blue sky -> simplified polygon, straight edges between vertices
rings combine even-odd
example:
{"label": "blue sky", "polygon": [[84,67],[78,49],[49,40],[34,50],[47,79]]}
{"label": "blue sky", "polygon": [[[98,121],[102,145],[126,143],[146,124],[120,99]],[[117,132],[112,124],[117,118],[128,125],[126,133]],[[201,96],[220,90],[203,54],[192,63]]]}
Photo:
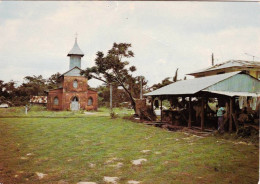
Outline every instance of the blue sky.
{"label": "blue sky", "polygon": [[[126,42],[131,43],[135,56],[130,62],[137,67],[136,75],[144,75],[148,80],[150,85],[157,83],[166,77],[172,77],[177,67],[181,78],[193,71],[210,66],[211,62],[211,52],[215,54],[216,64],[232,59],[252,60],[252,58],[244,54],[245,52],[260,57],[260,3],[256,2],[140,2],[90,2],[62,2],[58,1],[54,2],[15,2],[0,1],[0,65],[0,80],[8,81],[12,79],[21,83],[26,75],[41,75],[47,77],[57,72],[63,73],[69,69],[69,60],[67,54],[73,45],[76,31],[78,35],[78,44],[85,55],[82,62],[82,68],[93,66],[96,52],[109,50],[113,43]],[[89,83],[93,87],[101,83],[93,80]]]}

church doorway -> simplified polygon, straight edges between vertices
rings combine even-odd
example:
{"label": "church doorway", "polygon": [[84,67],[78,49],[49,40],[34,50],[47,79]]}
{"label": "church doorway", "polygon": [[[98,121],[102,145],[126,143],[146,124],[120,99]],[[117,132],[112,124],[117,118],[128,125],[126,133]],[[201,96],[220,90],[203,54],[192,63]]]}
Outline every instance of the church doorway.
{"label": "church doorway", "polygon": [[71,110],[74,111],[78,111],[80,108],[79,101],[77,97],[75,96],[76,97],[72,98],[71,103]]}

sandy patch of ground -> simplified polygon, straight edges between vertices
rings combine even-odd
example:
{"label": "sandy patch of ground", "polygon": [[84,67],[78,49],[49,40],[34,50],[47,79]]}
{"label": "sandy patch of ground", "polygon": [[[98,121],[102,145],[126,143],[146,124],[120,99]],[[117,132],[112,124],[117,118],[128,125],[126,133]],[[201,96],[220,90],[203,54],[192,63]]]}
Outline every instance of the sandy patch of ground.
{"label": "sandy patch of ground", "polygon": [[119,160],[118,158],[114,157],[109,159],[106,161],[106,164],[112,163]]}
{"label": "sandy patch of ground", "polygon": [[143,163],[141,162],[146,162],[148,160],[146,159],[142,159],[144,158],[140,159],[134,160],[132,162],[133,165],[141,165]]}
{"label": "sandy patch of ground", "polygon": [[42,179],[46,176],[48,175],[43,173],[37,172],[36,171],[36,175],[37,175],[39,179]]}
{"label": "sandy patch of ground", "polygon": [[138,181],[131,180],[126,183],[130,184],[140,184],[140,182]]}
{"label": "sandy patch of ground", "polygon": [[89,167],[92,168],[94,168],[96,165],[92,163],[89,163]]}
{"label": "sandy patch of ground", "polygon": [[116,184],[118,179],[120,178],[116,177],[111,177],[105,176],[103,180],[107,183],[111,183]]}
{"label": "sandy patch of ground", "polygon": [[151,151],[152,150],[143,150],[141,152],[143,153],[147,153]]}
{"label": "sandy patch of ground", "polygon": [[85,115],[94,115],[98,113],[95,112],[84,112]]}
{"label": "sandy patch of ground", "polygon": [[121,168],[124,164],[120,162],[116,163],[118,164],[112,165],[110,166],[117,168]]}

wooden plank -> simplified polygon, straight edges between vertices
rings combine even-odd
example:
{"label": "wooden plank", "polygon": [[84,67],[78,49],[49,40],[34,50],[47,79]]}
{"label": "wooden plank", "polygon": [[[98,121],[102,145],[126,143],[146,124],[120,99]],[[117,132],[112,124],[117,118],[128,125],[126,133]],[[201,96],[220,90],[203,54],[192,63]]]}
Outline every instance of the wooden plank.
{"label": "wooden plank", "polygon": [[229,112],[229,131],[231,134],[232,130],[232,125],[233,121],[232,120],[233,106],[233,100],[234,99],[230,98]]}
{"label": "wooden plank", "polygon": [[232,116],[236,127],[236,131],[237,133],[239,126],[238,125],[237,116],[236,118],[236,113],[232,113]]}
{"label": "wooden plank", "polygon": [[188,124],[188,128],[191,128],[191,97],[189,97],[189,115]]}
{"label": "wooden plank", "polygon": [[163,102],[162,98],[163,97],[160,98],[161,102],[161,123],[162,121],[163,114],[162,111],[162,100]]}
{"label": "wooden plank", "polygon": [[201,101],[202,99],[201,104],[202,108],[201,109],[201,131],[204,131],[204,99],[202,96]]}

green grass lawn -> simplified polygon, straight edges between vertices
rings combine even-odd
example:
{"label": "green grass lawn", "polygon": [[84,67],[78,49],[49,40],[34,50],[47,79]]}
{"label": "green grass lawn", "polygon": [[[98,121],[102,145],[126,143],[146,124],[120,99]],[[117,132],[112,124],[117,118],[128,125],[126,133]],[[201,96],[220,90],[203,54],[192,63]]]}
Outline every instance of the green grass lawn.
{"label": "green grass lawn", "polygon": [[[258,183],[259,170],[259,149],[258,144],[247,143],[241,140],[225,139],[221,136],[200,137],[182,132],[172,132],[119,118],[111,119],[108,115],[110,110],[102,109],[98,112],[88,116],[83,113],[62,112],[32,111],[26,116],[31,118],[0,118],[0,183],[58,183],[63,184],[84,181],[103,183],[104,176],[119,177],[118,183],[127,183],[130,179],[146,184],[191,183]],[[23,114],[23,111],[17,112],[13,109],[4,110],[0,109],[0,116]],[[114,110],[121,116],[133,113],[125,109]],[[133,165],[131,161],[142,158],[148,160],[137,166]],[[47,174],[41,180],[35,173],[37,172]],[[34,118],[39,115],[53,118]],[[142,150],[151,150],[143,154]],[[117,167],[119,162],[122,167]]]}

